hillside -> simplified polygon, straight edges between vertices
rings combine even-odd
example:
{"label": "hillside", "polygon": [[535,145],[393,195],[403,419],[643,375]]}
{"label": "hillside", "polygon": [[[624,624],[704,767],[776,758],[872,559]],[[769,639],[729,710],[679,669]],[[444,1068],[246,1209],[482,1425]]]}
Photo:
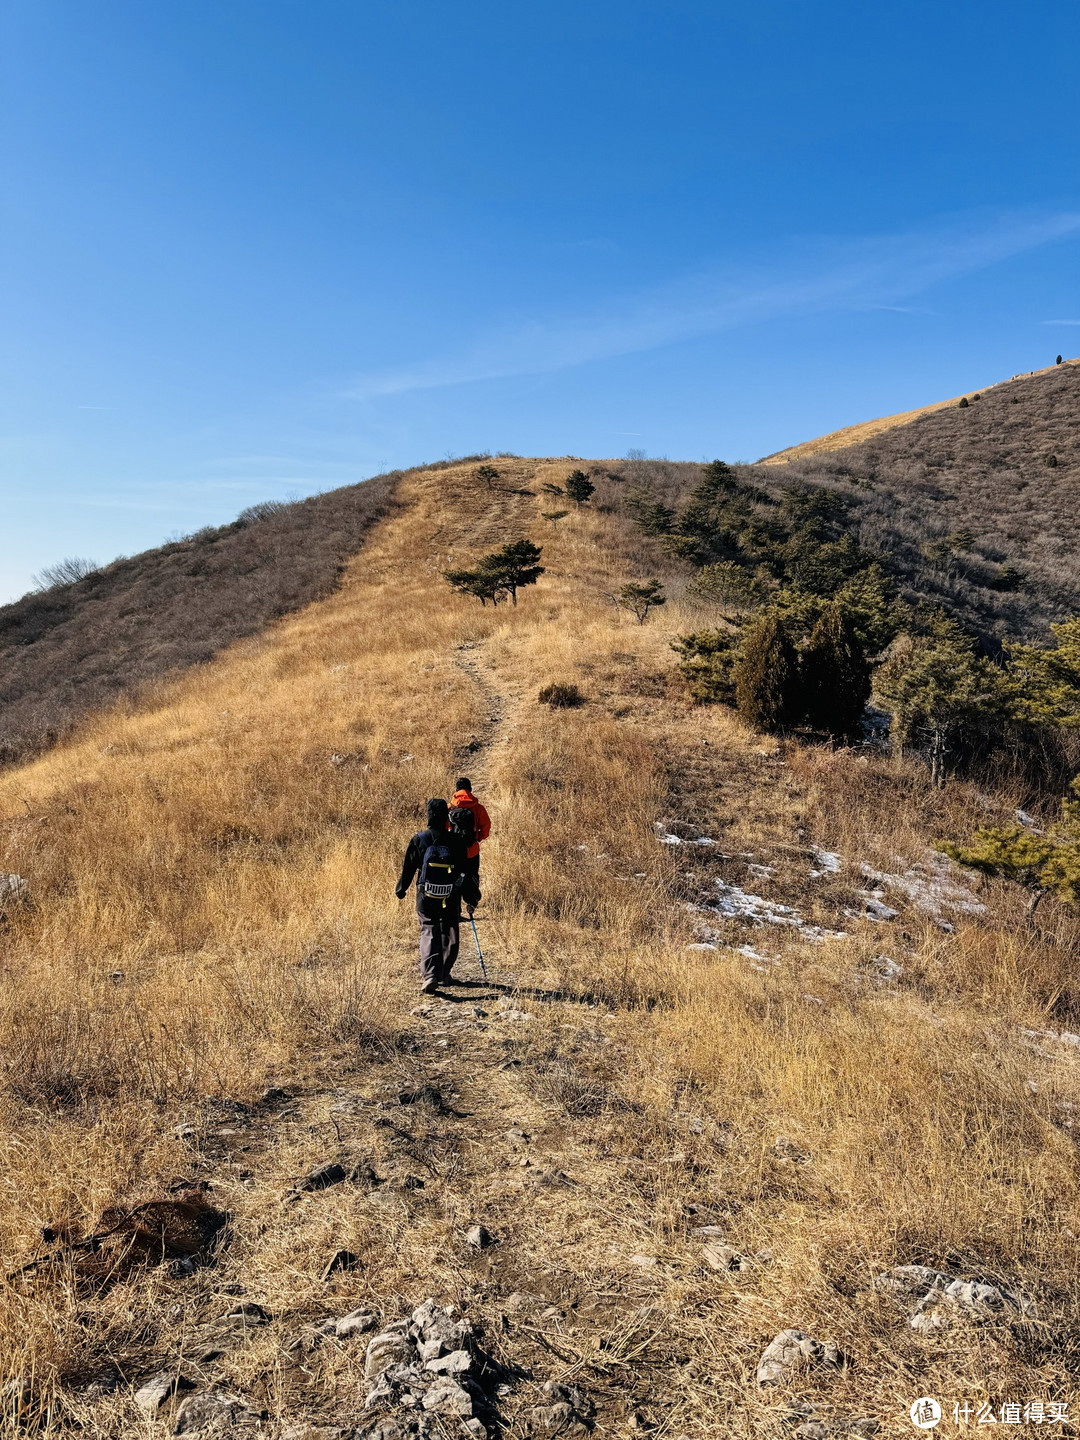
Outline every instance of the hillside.
{"label": "hillside", "polygon": [[[1080,362],[1072,363],[996,385],[962,407],[955,403],[869,425],[886,427],[855,443],[856,428],[777,455],[753,470],[754,475],[771,474],[775,481],[833,485],[852,498],[854,528],[862,544],[888,555],[916,592],[931,594],[992,634],[1041,630],[1046,621],[1080,611],[1080,504]],[[928,566],[924,552],[926,543],[956,535],[962,537],[948,561]],[[1014,591],[1001,584],[1004,564],[1018,571]]]}
{"label": "hillside", "polygon": [[[941,410],[959,406],[961,399],[970,399],[973,393],[980,398],[999,384],[1012,382],[996,382],[977,391],[972,391],[906,411],[857,423],[784,449],[764,457],[757,464],[777,465],[823,453],[829,453],[868,441],[883,433],[909,424],[913,421]],[[1011,377],[1011,381],[1055,374],[1058,366],[1050,366],[1037,371]],[[1080,364],[1078,358],[1061,362],[1069,367]]]}
{"label": "hillside", "polygon": [[[1072,1123],[1080,1097],[1076,919],[1049,899],[1037,934],[1025,928],[1022,899],[998,881],[973,886],[926,846],[1013,810],[1023,795],[959,782],[933,790],[917,761],[753,735],[725,708],[688,705],[669,646],[698,616],[677,597],[683,571],[621,514],[626,481],[598,478],[594,504],[548,525],[541,484],[565,479],[567,463],[503,460],[490,490],[465,466],[408,474],[334,592],[0,777],[2,864],[28,881],[28,899],[8,901],[0,994],[1,1373],[10,1416],[92,1438],[215,1433],[309,1440],[417,1435],[822,1436],[911,1434],[908,1406],[921,1394],[963,1404],[1068,1403],[1080,1354],[1076,1317],[1080,1184]],[[420,1000],[415,973],[416,916],[391,893],[405,841],[463,766],[494,815],[478,918],[489,974],[463,950],[465,986]],[[525,535],[542,545],[546,574],[516,605],[483,606],[449,591],[440,572]],[[667,578],[673,599],[641,626],[608,598],[630,576]],[[586,703],[554,711],[535,698],[550,680],[577,683]],[[684,488],[688,475],[667,468],[651,482]]]}
{"label": "hillside", "polygon": [[[895,577],[909,603],[943,605],[979,634],[992,651],[1005,635],[1045,635],[1048,622],[1080,612],[1080,439],[1080,364],[1072,362],[994,387],[962,409],[955,402],[868,424],[874,438],[849,443],[862,426],[795,448],[737,473],[778,505],[792,484],[830,489],[849,506],[842,528]],[[70,732],[84,714],[139,694],[146,685],[210,658],[228,645],[329,592],[373,521],[388,510],[401,475],[397,472],[245,519],[115,563],[77,583],[30,595],[0,610],[0,763],[22,761]],[[701,478],[700,464],[634,460],[586,462],[593,473],[623,480],[608,487],[607,507],[627,516],[641,491],[677,508]],[[844,449],[803,453],[840,440]]]}
{"label": "hillside", "polygon": [[257,507],[228,526],[207,529],[160,548],[119,560],[77,582],[34,593],[0,609],[0,762],[23,759],[68,732],[83,714],[106,705],[175,670],[203,662],[236,639],[257,632],[274,619],[326,594],[335,584],[345,562],[359,549],[368,526],[389,506],[396,475],[388,475],[291,504]]}

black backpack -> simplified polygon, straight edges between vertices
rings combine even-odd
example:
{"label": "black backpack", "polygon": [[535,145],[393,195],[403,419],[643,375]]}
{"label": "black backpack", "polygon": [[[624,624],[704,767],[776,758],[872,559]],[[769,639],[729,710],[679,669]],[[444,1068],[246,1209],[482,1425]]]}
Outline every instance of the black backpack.
{"label": "black backpack", "polygon": [[464,880],[464,870],[460,860],[461,843],[448,833],[433,840],[424,853],[419,879],[419,888],[422,895],[428,899],[441,901],[444,906],[453,897],[459,894]]}

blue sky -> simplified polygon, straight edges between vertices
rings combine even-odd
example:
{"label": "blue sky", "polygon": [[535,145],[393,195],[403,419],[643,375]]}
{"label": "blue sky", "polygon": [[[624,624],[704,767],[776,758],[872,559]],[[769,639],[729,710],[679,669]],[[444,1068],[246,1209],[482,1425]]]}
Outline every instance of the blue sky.
{"label": "blue sky", "polygon": [[4,271],[0,325],[0,599],[22,593],[40,566],[74,553],[104,561],[231,516],[260,498],[308,494],[407,463],[484,449],[546,454],[751,458],[844,424],[943,397],[1080,351],[1080,113],[1075,101],[1080,12],[1074,3],[736,3],[719,0],[578,0],[515,5],[471,0],[7,0],[0,16],[0,262]]}

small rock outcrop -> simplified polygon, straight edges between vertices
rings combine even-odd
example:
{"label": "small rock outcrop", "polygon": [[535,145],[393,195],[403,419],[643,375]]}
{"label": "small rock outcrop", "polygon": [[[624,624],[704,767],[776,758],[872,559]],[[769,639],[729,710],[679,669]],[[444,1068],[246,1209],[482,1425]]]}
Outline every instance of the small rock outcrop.
{"label": "small rock outcrop", "polygon": [[487,1440],[488,1430],[483,1417],[489,1414],[489,1404],[477,1378],[483,1363],[469,1324],[429,1299],[406,1317],[374,1336],[368,1344],[365,1360],[365,1377],[369,1387],[364,1407],[373,1413],[372,1424],[357,1431],[364,1440],[403,1440],[407,1437],[435,1437],[443,1434],[445,1423],[454,1421],[480,1440]]}
{"label": "small rock outcrop", "polygon": [[1030,1300],[991,1283],[974,1279],[959,1279],[931,1267],[905,1264],[876,1277],[873,1287],[880,1292],[891,1293],[904,1303],[916,1302],[907,1323],[920,1334],[948,1328],[962,1321],[977,1322],[1007,1315],[1029,1316],[1034,1308]]}
{"label": "small rock outcrop", "polygon": [[204,1440],[219,1436],[239,1437],[243,1435],[253,1436],[259,1433],[264,1412],[253,1410],[245,1398],[233,1392],[220,1389],[209,1389],[189,1396],[179,1405],[172,1434],[197,1436]]}
{"label": "small rock outcrop", "polygon": [[174,1371],[166,1371],[154,1375],[145,1380],[134,1394],[135,1404],[148,1415],[155,1415],[176,1397],[194,1388],[194,1382],[185,1376]]}
{"label": "small rock outcrop", "polygon": [[540,1404],[530,1410],[527,1421],[529,1435],[544,1436],[577,1437],[587,1435],[593,1427],[594,1408],[590,1400],[578,1387],[547,1381],[542,1388]]}
{"label": "small rock outcrop", "polygon": [[826,1366],[844,1370],[849,1362],[834,1343],[820,1341],[797,1329],[791,1328],[780,1332],[763,1352],[757,1367],[756,1377],[758,1385],[788,1384],[801,1368]]}

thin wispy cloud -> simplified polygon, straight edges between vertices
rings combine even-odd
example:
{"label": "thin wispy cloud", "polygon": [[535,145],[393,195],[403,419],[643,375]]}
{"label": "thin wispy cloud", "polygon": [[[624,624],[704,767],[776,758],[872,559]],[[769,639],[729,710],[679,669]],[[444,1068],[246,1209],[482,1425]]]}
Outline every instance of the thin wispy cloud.
{"label": "thin wispy cloud", "polygon": [[357,376],[343,394],[360,400],[518,375],[543,373],[680,343],[754,323],[832,310],[896,307],[945,280],[982,269],[1052,241],[1080,233],[1080,213],[1069,212],[948,225],[937,230],[852,241],[809,240],[770,266],[747,267],[740,273],[700,272],[615,300],[588,312],[522,319],[491,330],[459,352]]}
{"label": "thin wispy cloud", "polygon": [[1055,319],[1039,322],[1044,325],[1057,326],[1080,326],[1080,319]]}

